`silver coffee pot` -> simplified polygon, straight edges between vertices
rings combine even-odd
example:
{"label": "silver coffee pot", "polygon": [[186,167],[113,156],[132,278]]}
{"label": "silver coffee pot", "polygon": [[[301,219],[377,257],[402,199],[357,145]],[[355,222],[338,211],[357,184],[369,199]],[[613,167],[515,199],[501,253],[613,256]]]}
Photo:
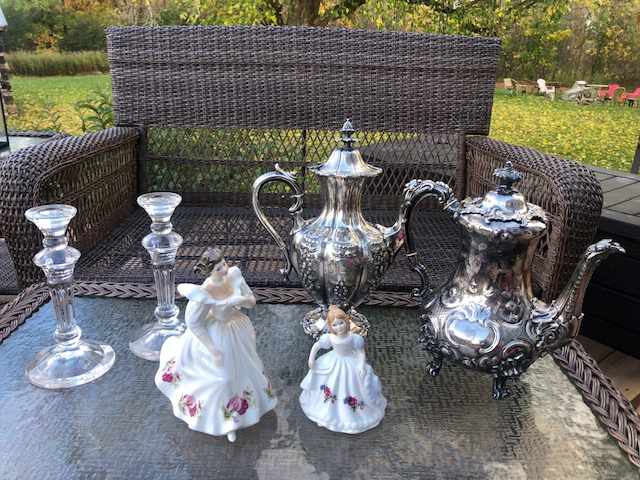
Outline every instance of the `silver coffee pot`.
{"label": "silver coffee pot", "polygon": [[432,358],[427,370],[433,377],[439,374],[444,357],[471,368],[494,375],[493,397],[498,399],[507,395],[506,380],[520,375],[539,357],[564,345],[578,334],[582,318],[582,303],[587,286],[596,267],[610,254],[624,251],[620,245],[610,240],[602,240],[588,247],[575,269],[569,282],[556,300],[546,304],[532,296],[531,266],[537,246],[546,229],[546,214],[540,207],[526,202],[522,194],[512,187],[522,178],[510,163],[494,172],[498,180],[497,189],[489,192],[483,197],[458,201],[450,190],[445,195],[444,208],[463,226],[463,242],[461,260],[451,279],[425,300],[420,342]]}
{"label": "silver coffee pot", "polygon": [[[366,336],[369,325],[365,317],[355,310],[378,285],[401,247],[406,244],[407,254],[415,271],[420,275],[423,292],[426,282],[424,267],[417,261],[408,226],[412,208],[426,195],[442,200],[449,189],[444,183],[427,180],[413,180],[405,186],[398,219],[393,226],[387,227],[370,223],[364,218],[361,208],[363,189],[367,180],[380,174],[382,170],[365,162],[358,150],[354,148],[354,128],[348,119],[340,130],[343,145],[335,150],[326,162],[312,168],[319,181],[324,206],[319,217],[305,220],[302,215],[304,193],[294,174],[283,170],[277,164],[275,171],[263,174],[253,183],[253,207],[258,218],[283,252],[286,265],[282,272],[287,279],[293,267],[301,279],[303,285],[319,306],[307,314],[302,323],[306,333],[315,336],[324,331],[328,306],[334,304],[349,311],[356,329]],[[266,185],[277,181],[285,182],[293,191],[294,205],[288,210],[293,217],[292,237],[290,250],[263,213],[259,200],[259,194]]]}

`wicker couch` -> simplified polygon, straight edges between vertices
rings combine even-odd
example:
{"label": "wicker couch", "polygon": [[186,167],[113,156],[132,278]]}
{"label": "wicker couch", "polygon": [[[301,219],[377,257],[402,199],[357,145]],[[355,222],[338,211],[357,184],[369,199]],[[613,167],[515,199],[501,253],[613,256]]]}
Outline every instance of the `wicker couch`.
{"label": "wicker couch", "polygon": [[[297,286],[284,281],[278,272],[282,265],[281,253],[251,211],[250,190],[254,178],[278,162],[283,168],[298,170],[305,184],[307,216],[318,212],[317,184],[306,167],[325,160],[337,143],[336,131],[348,116],[358,129],[359,146],[369,162],[384,168],[384,174],[369,182],[364,201],[365,215],[379,223],[392,224],[404,182],[416,177],[449,181],[459,196],[478,195],[494,185],[493,170],[509,159],[525,175],[519,187],[531,200],[549,211],[550,230],[541,243],[534,266],[535,285],[545,299],[555,296],[596,231],[602,203],[601,189],[592,174],[580,164],[488,138],[499,47],[497,39],[333,29],[250,27],[121,27],[108,29],[108,52],[111,69],[116,127],[99,132],[53,141],[16,152],[0,163],[0,220],[21,288],[43,278],[31,259],[42,243],[38,231],[24,219],[24,211],[34,205],[53,202],[70,203],[79,209],[71,228],[71,241],[84,253],[76,274],[82,280],[152,283],[147,255],[140,244],[150,222],[134,202],[138,193],[166,189],[181,193],[184,200],[174,216],[174,227],[186,238],[176,265],[178,280],[193,280],[192,265],[207,244],[223,245],[229,258],[240,265],[252,286]],[[460,233],[454,222],[426,204],[414,213],[414,234],[420,248],[419,253],[435,284],[446,279],[457,259]],[[385,291],[407,291],[420,282],[401,254],[380,288]],[[265,204],[285,238],[290,224],[287,195],[275,190],[266,194]]]}

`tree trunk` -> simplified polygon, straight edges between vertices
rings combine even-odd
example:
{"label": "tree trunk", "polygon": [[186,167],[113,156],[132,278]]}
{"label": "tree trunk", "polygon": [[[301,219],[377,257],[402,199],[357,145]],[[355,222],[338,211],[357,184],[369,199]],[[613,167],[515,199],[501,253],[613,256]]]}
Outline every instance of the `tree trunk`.
{"label": "tree trunk", "polygon": [[286,24],[291,25],[303,25],[312,26],[316,25],[318,20],[321,0],[290,0],[287,4]]}

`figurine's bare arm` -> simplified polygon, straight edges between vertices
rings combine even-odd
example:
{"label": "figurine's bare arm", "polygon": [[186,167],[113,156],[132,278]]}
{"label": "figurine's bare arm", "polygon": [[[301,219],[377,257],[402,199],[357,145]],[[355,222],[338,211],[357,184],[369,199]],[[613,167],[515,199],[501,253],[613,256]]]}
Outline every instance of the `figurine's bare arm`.
{"label": "figurine's bare arm", "polygon": [[204,304],[196,301],[190,300],[187,305],[185,313],[185,320],[188,327],[195,337],[204,345],[214,358],[221,361],[222,354],[211,338],[205,325],[204,321],[210,309],[210,305]]}
{"label": "figurine's bare arm", "polygon": [[256,301],[255,297],[251,291],[247,295],[243,292],[237,292],[226,300],[226,304],[231,307],[240,307],[250,309],[256,306]]}
{"label": "figurine's bare arm", "polygon": [[358,360],[358,367],[360,375],[364,376],[366,372],[366,356],[364,348],[364,340],[360,341],[356,341],[355,344],[356,355]]}
{"label": "figurine's bare arm", "polygon": [[234,285],[234,295],[227,299],[227,305],[235,307],[240,307],[250,309],[256,306],[256,300],[253,293],[247,284],[239,269],[235,268],[231,273]]}
{"label": "figurine's bare arm", "polygon": [[311,371],[314,367],[315,362],[317,353],[320,348],[322,348],[321,345],[320,341],[316,341],[318,342],[315,342],[311,349],[308,361],[308,366]]}
{"label": "figurine's bare arm", "polygon": [[309,368],[311,371],[314,367],[318,350],[323,349],[328,349],[332,348],[332,343],[330,339],[330,334],[323,334],[314,344],[311,349],[308,361]]}

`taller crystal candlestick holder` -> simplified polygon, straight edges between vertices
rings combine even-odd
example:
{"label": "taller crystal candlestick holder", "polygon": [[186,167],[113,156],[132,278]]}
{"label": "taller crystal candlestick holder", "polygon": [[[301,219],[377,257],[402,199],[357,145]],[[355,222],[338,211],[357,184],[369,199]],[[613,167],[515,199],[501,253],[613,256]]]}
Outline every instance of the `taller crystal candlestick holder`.
{"label": "taller crystal candlestick holder", "polygon": [[35,255],[34,263],[44,271],[48,284],[57,322],[57,326],[54,336],[56,344],[40,352],[26,368],[26,374],[30,382],[39,387],[53,389],[72,387],[90,382],[102,376],[111,368],[115,360],[114,350],[108,345],[87,340],[81,338],[81,330],[77,325],[74,317],[73,282],[75,265],[80,257],[80,251],[67,245],[66,228],[77,212],[73,206],[53,204],[30,208],[25,214],[26,218],[37,226],[44,236],[43,244],[44,249]]}
{"label": "taller crystal candlestick holder", "polygon": [[178,194],[167,192],[154,192],[138,196],[138,203],[147,213],[152,220],[151,233],[144,237],[142,244],[149,253],[151,258],[158,303],[154,313],[156,321],[145,325],[135,335],[129,346],[134,354],[144,359],[158,361],[161,348],[165,340],[172,336],[181,335],[186,329],[184,322],[178,319],[179,308],[175,305],[175,277],[174,268],[177,251],[183,241],[182,237],[173,230],[170,220],[175,209],[180,203],[182,199]]}

